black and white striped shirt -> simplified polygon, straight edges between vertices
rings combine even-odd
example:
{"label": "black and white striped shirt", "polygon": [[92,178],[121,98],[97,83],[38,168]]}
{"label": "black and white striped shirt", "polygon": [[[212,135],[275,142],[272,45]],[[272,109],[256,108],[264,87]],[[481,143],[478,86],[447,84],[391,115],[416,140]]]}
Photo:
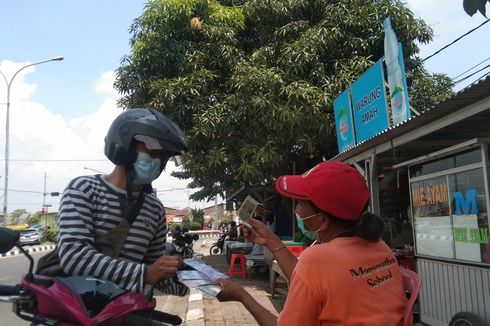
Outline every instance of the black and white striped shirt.
{"label": "black and white striped shirt", "polygon": [[107,182],[104,175],[78,177],[71,181],[62,195],[58,217],[58,225],[59,231],[57,249],[63,271],[70,275],[87,275],[109,280],[128,290],[143,292],[144,287],[143,280],[145,265],[149,265],[165,252],[165,244],[166,222],[164,208],[159,199],[153,194],[147,194],[138,215],[130,228],[125,242],[118,258],[114,259],[99,252],[94,248],[94,238],[99,235],[104,234],[116,227],[122,219],[120,208],[120,197],[126,198],[126,191],[122,190]]}

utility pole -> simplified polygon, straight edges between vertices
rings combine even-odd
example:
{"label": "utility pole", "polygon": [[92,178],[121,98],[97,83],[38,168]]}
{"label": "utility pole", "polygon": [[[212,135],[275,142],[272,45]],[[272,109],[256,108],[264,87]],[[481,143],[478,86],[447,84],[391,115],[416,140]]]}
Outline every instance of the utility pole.
{"label": "utility pole", "polygon": [[44,208],[46,205],[46,183],[47,175],[45,171],[44,176],[44,181],[43,198],[43,202],[42,207]]}
{"label": "utility pole", "polygon": [[218,205],[217,207],[218,199],[218,195],[217,193],[215,197],[214,210],[214,223],[215,225],[213,229],[217,230],[219,228],[218,213]]}

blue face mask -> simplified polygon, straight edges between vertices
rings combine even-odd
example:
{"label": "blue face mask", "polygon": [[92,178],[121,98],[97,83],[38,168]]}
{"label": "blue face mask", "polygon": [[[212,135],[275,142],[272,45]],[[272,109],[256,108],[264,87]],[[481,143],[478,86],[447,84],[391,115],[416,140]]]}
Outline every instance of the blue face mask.
{"label": "blue face mask", "polygon": [[137,160],[133,165],[135,173],[134,183],[140,185],[149,184],[159,176],[160,172],[160,159],[158,158],[154,159],[149,155],[145,153],[138,152]]}
{"label": "blue face mask", "polygon": [[320,214],[321,213],[314,214],[302,219],[298,213],[295,213],[298,226],[304,235],[308,238],[312,240],[317,240],[317,232],[320,230],[313,231],[307,230],[304,224],[304,220],[311,218]]}

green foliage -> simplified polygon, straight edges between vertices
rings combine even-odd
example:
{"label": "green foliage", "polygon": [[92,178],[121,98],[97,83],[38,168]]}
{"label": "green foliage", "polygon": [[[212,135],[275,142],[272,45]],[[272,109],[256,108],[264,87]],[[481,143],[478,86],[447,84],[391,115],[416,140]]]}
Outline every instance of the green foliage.
{"label": "green foliage", "polygon": [[11,223],[14,224],[18,224],[19,220],[19,217],[24,214],[27,214],[27,211],[24,209],[17,209],[10,213],[11,219]]}
{"label": "green foliage", "polygon": [[181,230],[183,226],[181,223],[172,223],[172,225],[171,223],[172,227],[177,228],[178,226]]}
{"label": "green foliage", "polygon": [[202,224],[198,222],[194,221],[191,223],[190,230],[201,230],[202,228]]}
{"label": "green foliage", "polygon": [[53,227],[51,227],[45,230],[44,231],[42,235],[43,241],[53,242],[54,243],[56,242],[56,238],[58,233],[58,229]]}
{"label": "green foliage", "polygon": [[193,218],[193,222],[197,222],[201,224],[201,226],[204,225],[204,210],[200,209],[191,209],[192,214]]}
{"label": "green foliage", "polygon": [[190,229],[191,223],[191,222],[189,218],[190,217],[184,217],[181,224],[181,228],[186,228]]}
{"label": "green foliage", "polygon": [[[487,0],[463,0],[463,7],[465,11],[468,15],[473,16],[478,10],[485,18],[486,16],[486,10],[485,5],[486,7]],[[490,0],[487,1],[490,2]]]}
{"label": "green foliage", "polygon": [[399,1],[387,0],[263,0],[241,1],[238,6],[234,1],[182,0],[150,0],[143,14],[132,25],[131,54],[124,58],[118,70],[115,86],[123,95],[120,105],[126,108],[148,106],[159,109],[177,123],[185,132],[191,148],[183,171],[173,174],[181,178],[194,178],[189,187],[203,189],[190,196],[196,200],[209,198],[240,186],[271,187],[277,175],[305,170],[316,163],[337,153],[332,100],[369,67],[383,56],[383,21],[389,14],[399,39],[403,45],[411,101],[420,111],[431,107],[440,99],[452,93],[447,76],[429,75],[418,56],[418,44],[432,40],[432,30]]}
{"label": "green foliage", "polygon": [[40,212],[37,212],[33,214],[27,219],[26,223],[29,225],[35,224],[39,224],[40,219],[42,215],[41,214]]}
{"label": "green foliage", "polygon": [[23,214],[29,213],[24,209],[17,209],[10,213],[10,214],[13,218],[17,218]]}
{"label": "green foliage", "polygon": [[228,225],[230,222],[232,220],[227,217],[225,217],[218,222],[220,222],[220,226],[223,225]]}

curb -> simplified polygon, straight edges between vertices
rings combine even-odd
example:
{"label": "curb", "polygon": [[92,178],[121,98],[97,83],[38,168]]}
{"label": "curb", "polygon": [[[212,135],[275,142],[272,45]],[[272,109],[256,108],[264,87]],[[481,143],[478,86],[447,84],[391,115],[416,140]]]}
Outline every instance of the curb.
{"label": "curb", "polygon": [[[55,248],[55,246],[53,243],[52,245],[38,246],[29,248],[25,248],[25,250],[29,253],[46,251],[51,250]],[[21,250],[11,250],[11,251],[4,253],[0,254],[0,257],[4,257],[18,255],[23,254],[19,251]]]}
{"label": "curb", "polygon": [[199,290],[195,289],[191,289],[188,301],[188,307],[186,317],[186,325],[191,326],[205,326],[204,312],[204,308],[203,295]]}

